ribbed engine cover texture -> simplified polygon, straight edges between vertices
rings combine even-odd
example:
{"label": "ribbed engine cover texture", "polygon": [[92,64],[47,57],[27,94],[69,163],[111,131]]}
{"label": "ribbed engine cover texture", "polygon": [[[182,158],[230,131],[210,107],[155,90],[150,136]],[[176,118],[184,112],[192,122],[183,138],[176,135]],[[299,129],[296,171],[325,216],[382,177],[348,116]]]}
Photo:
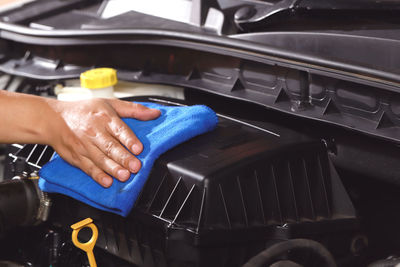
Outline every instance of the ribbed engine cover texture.
{"label": "ribbed engine cover texture", "polygon": [[223,116],[215,131],[195,138],[169,151],[157,160],[145,186],[131,214],[126,218],[100,211],[66,197],[56,196],[52,216],[53,223],[68,229],[69,225],[90,216],[99,228],[98,247],[140,266],[240,266],[271,242],[300,237],[313,239],[322,243],[339,257],[348,253],[350,240],[357,227],[354,208],[336,172],[330,163],[324,143],[271,124],[254,124],[233,119]]}

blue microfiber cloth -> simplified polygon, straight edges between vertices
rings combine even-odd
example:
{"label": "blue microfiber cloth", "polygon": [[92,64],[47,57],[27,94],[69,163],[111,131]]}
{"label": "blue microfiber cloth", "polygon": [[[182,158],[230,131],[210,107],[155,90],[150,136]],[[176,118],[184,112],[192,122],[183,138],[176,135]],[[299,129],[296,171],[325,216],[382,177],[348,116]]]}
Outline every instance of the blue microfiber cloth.
{"label": "blue microfiber cloth", "polygon": [[82,171],[66,162],[62,158],[57,155],[50,162],[43,166],[39,174],[40,178],[39,183],[40,188],[44,191],[64,194],[86,203],[97,208],[124,216],[128,215],[145,183],[155,161],[161,154],[181,143],[186,141],[198,135],[212,130],[216,127],[218,120],[214,111],[207,107],[199,105],[184,107],[176,107],[164,106],[153,103],[139,103],[149,107],[161,110],[161,114],[159,118],[149,121],[141,121],[129,118],[123,118],[123,121],[131,128],[142,143],[144,148],[142,153],[137,157],[142,163],[142,167],[137,174],[131,174],[130,178],[127,182],[123,183],[115,179],[111,187],[106,189],[99,185],[90,177]]}

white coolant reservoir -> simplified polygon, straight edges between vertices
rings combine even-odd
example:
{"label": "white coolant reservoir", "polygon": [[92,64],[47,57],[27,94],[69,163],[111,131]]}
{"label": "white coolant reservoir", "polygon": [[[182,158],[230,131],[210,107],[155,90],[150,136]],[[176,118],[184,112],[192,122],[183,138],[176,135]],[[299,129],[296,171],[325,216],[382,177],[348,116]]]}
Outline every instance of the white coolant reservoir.
{"label": "white coolant reservoir", "polygon": [[57,85],[55,88],[55,94],[57,95],[57,99],[63,101],[77,101],[82,100],[89,99],[93,98],[91,91],[89,89],[78,87],[65,87],[61,85]]}
{"label": "white coolant reservoir", "polygon": [[55,88],[55,92],[57,96],[57,99],[64,101],[75,101],[88,99],[97,97],[106,98],[120,98],[138,96],[161,96],[179,99],[184,99],[184,88],[158,84],[151,84],[137,83],[117,80],[116,70],[108,68],[100,68],[98,69],[94,69],[81,73],[80,80],[74,79],[64,81],[66,86],[58,85]]}
{"label": "white coolant reservoir", "polygon": [[80,80],[81,86],[69,87],[56,87],[57,100],[68,101],[75,101],[93,98],[114,98],[114,86],[117,82],[116,70],[109,68],[97,68],[85,72],[80,75]]}

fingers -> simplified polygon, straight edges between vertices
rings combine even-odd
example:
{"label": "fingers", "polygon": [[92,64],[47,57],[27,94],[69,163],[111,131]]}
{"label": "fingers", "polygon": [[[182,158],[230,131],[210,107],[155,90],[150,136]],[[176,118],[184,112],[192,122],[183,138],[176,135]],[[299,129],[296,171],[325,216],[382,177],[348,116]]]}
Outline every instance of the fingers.
{"label": "fingers", "polygon": [[115,110],[120,117],[126,117],[133,118],[141,120],[151,120],[155,119],[159,117],[161,113],[160,110],[154,109],[149,108],[139,104],[115,99],[111,99],[110,98],[109,103]]}
{"label": "fingers", "polygon": [[78,167],[82,168],[80,169],[90,176],[99,184],[104,187],[107,188],[111,186],[113,181],[112,177],[111,177],[98,167],[89,159],[85,157],[81,157],[80,164],[81,166]]}
{"label": "fingers", "polygon": [[119,181],[124,182],[128,180],[130,176],[131,173],[125,168],[111,158],[109,157],[99,149],[96,147],[91,147],[89,153],[91,161],[99,168],[105,172],[119,180]]}
{"label": "fingers", "polygon": [[[128,181],[132,172],[137,173],[141,166],[141,162],[131,154],[117,141],[111,138],[112,139],[98,144],[101,148],[101,149],[94,145],[87,145],[84,153],[79,153],[79,157],[72,158],[68,161],[79,168],[94,179],[97,183],[106,188],[110,187],[113,181],[112,176],[122,182]],[[133,170],[131,172],[127,170],[129,169]]]}
{"label": "fingers", "polygon": [[130,128],[119,118],[113,118],[109,125],[109,129],[110,134],[114,137],[122,144],[131,151],[132,151],[133,154],[138,155],[142,152],[143,148],[143,145]]}
{"label": "fingers", "polygon": [[[137,173],[141,166],[141,162],[136,158],[121,145],[121,143],[112,137],[103,135],[96,138],[96,144],[99,149],[109,158],[123,167],[133,173]],[[114,176],[118,178],[123,182],[125,177],[118,175],[120,176]]]}

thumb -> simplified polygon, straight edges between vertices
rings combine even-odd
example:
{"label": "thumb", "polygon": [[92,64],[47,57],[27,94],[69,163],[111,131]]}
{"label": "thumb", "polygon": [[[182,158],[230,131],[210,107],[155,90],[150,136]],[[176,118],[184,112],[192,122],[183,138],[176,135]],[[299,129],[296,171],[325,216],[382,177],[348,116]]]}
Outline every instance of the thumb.
{"label": "thumb", "polygon": [[140,104],[131,102],[114,99],[110,100],[109,99],[109,103],[114,109],[120,117],[124,117],[133,118],[140,120],[150,120],[155,119],[159,117],[161,113],[160,110],[156,109],[149,108]]}

